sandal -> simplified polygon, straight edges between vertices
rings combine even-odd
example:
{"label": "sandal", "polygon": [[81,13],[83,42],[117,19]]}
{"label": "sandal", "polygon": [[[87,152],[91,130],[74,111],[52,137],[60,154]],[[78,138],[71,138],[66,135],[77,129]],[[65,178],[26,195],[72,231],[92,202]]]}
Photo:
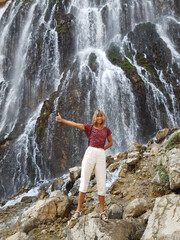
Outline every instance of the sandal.
{"label": "sandal", "polygon": [[77,210],[76,210],[74,214],[71,218],[72,221],[76,220],[81,216],[81,212]]}
{"label": "sandal", "polygon": [[[99,212],[100,219],[104,221],[105,222],[109,222],[107,215],[106,217],[106,212],[101,212],[100,214]],[[103,217],[103,215],[104,215],[104,216]]]}

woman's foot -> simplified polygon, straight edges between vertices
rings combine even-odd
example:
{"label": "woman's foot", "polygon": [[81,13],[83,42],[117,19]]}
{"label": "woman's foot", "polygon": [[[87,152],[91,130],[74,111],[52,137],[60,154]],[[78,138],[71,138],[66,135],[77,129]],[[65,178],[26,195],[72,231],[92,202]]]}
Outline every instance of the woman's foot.
{"label": "woman's foot", "polygon": [[102,212],[98,215],[100,215],[100,219],[104,221],[105,222],[109,222],[108,218],[107,217],[105,212]]}
{"label": "woman's foot", "polygon": [[71,218],[72,221],[76,220],[81,216],[81,212],[77,210],[76,210],[74,214]]}

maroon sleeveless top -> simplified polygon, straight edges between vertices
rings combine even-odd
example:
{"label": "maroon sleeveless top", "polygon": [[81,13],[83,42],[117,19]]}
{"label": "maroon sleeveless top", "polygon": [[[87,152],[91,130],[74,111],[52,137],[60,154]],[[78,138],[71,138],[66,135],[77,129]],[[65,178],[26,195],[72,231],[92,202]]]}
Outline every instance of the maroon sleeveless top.
{"label": "maroon sleeveless top", "polygon": [[[89,134],[90,136],[90,143],[89,146],[99,148],[104,148],[105,142],[106,142],[106,138],[112,134],[112,133],[109,128],[105,127],[102,129],[95,129],[93,126],[92,131],[91,130],[92,125],[90,124],[84,124],[84,129],[85,127],[84,131],[87,137],[89,138]],[[91,132],[91,136],[90,134],[90,130]]]}

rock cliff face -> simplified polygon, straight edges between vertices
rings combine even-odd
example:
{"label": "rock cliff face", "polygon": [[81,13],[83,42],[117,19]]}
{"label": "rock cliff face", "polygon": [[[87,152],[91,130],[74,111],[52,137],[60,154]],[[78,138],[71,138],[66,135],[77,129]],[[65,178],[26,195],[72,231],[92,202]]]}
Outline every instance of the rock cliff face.
{"label": "rock cliff face", "polygon": [[59,110],[63,118],[84,123],[90,123],[94,110],[101,108],[107,114],[107,124],[112,130],[114,143],[110,153],[124,151],[130,142],[135,141],[144,143],[160,129],[167,127],[177,127],[180,123],[180,76],[179,37],[180,32],[179,23],[179,1],[144,0],[84,1],[61,1],[53,0],[36,2],[23,0],[22,1],[14,0],[7,3],[0,13],[0,31],[1,35],[0,54],[0,154],[1,159],[0,164],[1,171],[0,178],[0,194],[2,198],[11,194],[27,184],[36,184],[39,180],[54,178],[80,162],[87,144],[87,140],[81,131],[69,127],[55,122],[55,118]]}

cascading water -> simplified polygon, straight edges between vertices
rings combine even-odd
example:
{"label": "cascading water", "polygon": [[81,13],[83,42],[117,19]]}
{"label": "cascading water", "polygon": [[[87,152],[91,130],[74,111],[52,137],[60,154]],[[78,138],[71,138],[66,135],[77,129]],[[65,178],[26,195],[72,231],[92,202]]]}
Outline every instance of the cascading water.
{"label": "cascading water", "polygon": [[[64,27],[62,18],[59,14],[59,1],[42,0],[18,1],[7,2],[0,19],[0,32],[1,36],[0,49],[0,139],[10,141],[10,146],[1,159],[0,193],[5,197],[25,184],[35,183],[40,180],[57,176],[68,168],[78,163],[86,146],[85,139],[80,131],[60,124],[55,124],[55,116],[59,110],[64,118],[79,122],[90,123],[92,115],[95,109],[101,109],[107,114],[107,125],[113,132],[113,146],[107,153],[115,153],[125,150],[128,144],[133,141],[144,142],[162,127],[177,127],[180,123],[179,90],[180,84],[179,75],[180,49],[178,45],[178,34],[180,34],[180,25],[174,1],[150,0],[77,0],[63,1],[67,16],[74,16],[72,23],[74,51],[63,60],[60,52],[61,44],[70,41],[65,37],[69,29]],[[42,104],[56,90],[48,103],[51,109],[49,113],[40,111]],[[40,115],[42,119],[48,117],[45,126],[39,125],[35,132],[36,120]],[[36,133],[40,133],[43,128],[43,133],[37,145]],[[6,183],[6,174],[12,186],[8,187]],[[64,41],[59,41],[61,36]]]}
{"label": "cascading water", "polygon": [[[135,102],[135,97],[132,93],[132,87],[130,82],[123,71],[109,62],[105,53],[112,42],[118,46],[124,57],[128,57],[125,52],[125,47],[130,45],[134,52],[134,59],[128,59],[137,70],[139,75],[146,86],[146,92],[147,100],[146,104],[154,119],[154,124],[157,130],[164,127],[159,110],[159,104],[163,105],[165,109],[165,113],[167,117],[166,126],[178,126],[180,120],[179,115],[179,105],[176,99],[173,88],[172,83],[167,83],[166,78],[161,69],[155,69],[160,81],[163,86],[163,90],[158,89],[155,83],[151,82],[150,74],[145,68],[142,75],[142,67],[137,65],[136,56],[137,51],[129,39],[126,34],[134,29],[136,25],[142,22],[151,22],[156,24],[156,28],[159,35],[167,45],[171,52],[173,59],[179,63],[180,56],[171,40],[168,36],[167,29],[167,25],[161,22],[169,18],[168,15],[171,15],[172,20],[178,22],[173,15],[173,6],[172,1],[168,2],[165,9],[160,12],[158,8],[160,1],[155,2],[150,0],[142,1],[143,0],[119,1],[89,1],[71,0],[67,8],[67,12],[71,12],[75,16],[76,22],[76,49],[79,60],[79,81],[83,81],[84,75],[90,77],[95,86],[96,96],[96,101],[95,106],[104,110],[107,114],[110,126],[112,125],[115,144],[112,148],[112,152],[124,149],[128,143],[134,140],[138,140],[139,123],[137,117],[138,107]],[[89,63],[92,52],[95,56],[98,70],[95,74],[89,66]],[[149,101],[152,100],[153,94],[154,109]],[[89,108],[89,114],[86,114],[90,117],[91,108],[86,107],[87,112]],[[92,89],[87,89],[87,91],[92,91]],[[170,65],[167,69],[171,70]]]}
{"label": "cascading water", "polygon": [[[1,196],[6,195],[15,191],[27,184],[31,184],[48,177],[48,170],[46,167],[46,163],[41,161],[41,157],[36,140],[36,133],[35,129],[37,117],[39,116],[43,101],[48,98],[51,93],[56,90],[60,79],[60,56],[58,48],[58,40],[54,15],[56,10],[56,3],[50,8],[49,1],[9,1],[5,11],[0,20],[1,21],[0,28],[1,33],[0,52],[0,119],[1,123],[0,128],[1,140],[4,138],[10,140],[12,145],[0,161],[1,167]],[[6,185],[7,179],[12,179],[8,187]],[[8,164],[7,159],[11,159]]]}

